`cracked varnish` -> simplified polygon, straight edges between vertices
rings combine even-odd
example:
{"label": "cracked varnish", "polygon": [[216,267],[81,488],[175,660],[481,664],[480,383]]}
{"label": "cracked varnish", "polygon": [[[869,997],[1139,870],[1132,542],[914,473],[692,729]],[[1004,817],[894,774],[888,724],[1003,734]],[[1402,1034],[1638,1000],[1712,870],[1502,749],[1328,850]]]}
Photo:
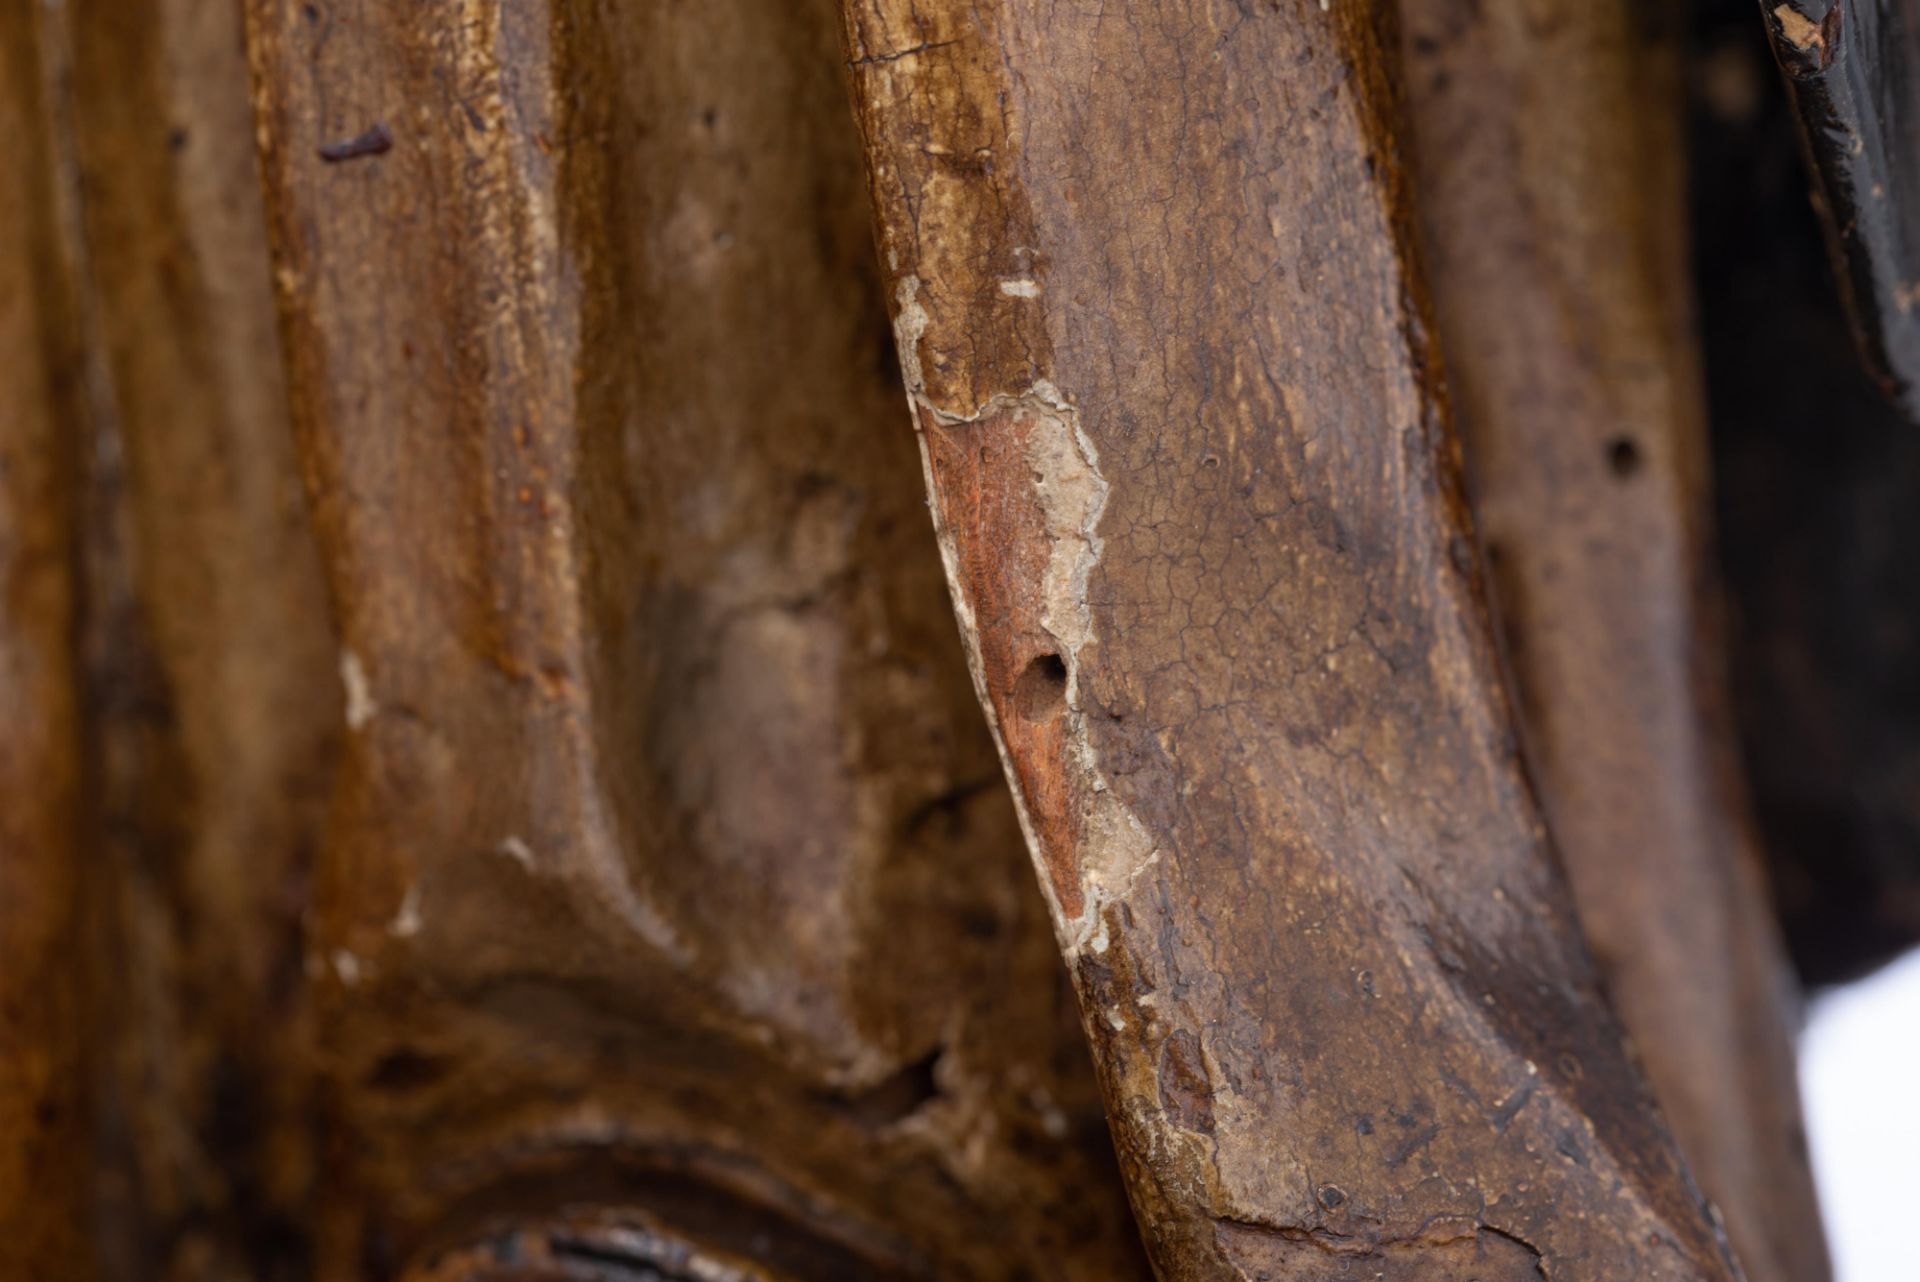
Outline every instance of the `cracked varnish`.
{"label": "cracked varnish", "polygon": [[1751,1282],[1815,1282],[1828,1272],[1798,1114],[1787,998],[1790,984],[1734,750],[1708,506],[1705,405],[1687,276],[1679,41],[1674,19],[1633,1],[1417,0],[1403,7],[1420,210],[1444,349],[1527,745],[1591,951],[1691,1168],[1718,1209]]}
{"label": "cracked varnish", "polygon": [[[1161,1277],[1729,1278],[1739,1277],[1600,996],[1517,753],[1515,719],[1502,692],[1410,240],[1397,85],[1398,35],[1384,5],[1283,3],[974,4],[847,0],[848,45],[910,400],[959,615],[1079,989],[1135,1206]],[[1050,655],[1064,668],[1062,697],[1027,716],[1021,687]]]}

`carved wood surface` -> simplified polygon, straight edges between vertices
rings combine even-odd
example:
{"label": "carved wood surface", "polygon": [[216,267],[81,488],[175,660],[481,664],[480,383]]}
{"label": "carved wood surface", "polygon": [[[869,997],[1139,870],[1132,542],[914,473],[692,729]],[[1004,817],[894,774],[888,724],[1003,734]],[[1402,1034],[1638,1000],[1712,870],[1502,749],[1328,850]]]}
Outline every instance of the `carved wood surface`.
{"label": "carved wood surface", "polygon": [[342,727],[327,609],[294,458],[270,280],[239,9],[170,0],[128,11],[109,1],[65,5],[73,163],[80,192],[91,332],[102,387],[90,553],[103,866],[95,910],[113,947],[92,1001],[97,1040],[117,1047],[101,1064],[100,1125],[129,1185],[113,1217],[130,1229],[113,1271],[221,1278],[296,1277],[304,1264],[304,1223],[315,1191],[314,1066],[301,927]]}
{"label": "carved wood surface", "polygon": [[[511,1264],[536,1239],[682,1275],[632,1234],[658,1233],[797,1278],[908,1276],[1119,1278],[1142,1275],[1063,980],[957,648],[903,432],[829,7],[748,0],[694,7],[480,6],[454,24],[429,9],[345,10],[259,0],[248,15],[295,422],[337,618],[348,743],[315,922],[334,1126],[322,1274]],[[606,1213],[562,1232],[581,1204]]]}
{"label": "carved wood surface", "polygon": [[0,13],[0,131],[9,141],[0,160],[0,484],[0,747],[0,1137],[0,1275],[82,1279],[88,1167],[82,1083],[81,969],[70,948],[80,920],[80,869],[74,857],[81,820],[80,681],[72,646],[80,600],[74,530],[78,504],[76,440],[70,433],[79,397],[80,354],[47,106],[49,70],[43,63],[40,6],[9,6]]}
{"label": "carved wood surface", "polygon": [[907,383],[957,607],[1082,1001],[1142,1229],[1163,1278],[1308,1276],[1327,1267],[1386,1277],[1738,1277],[1596,989],[1517,750],[1512,713],[1502,694],[1410,239],[1393,27],[1384,6],[1256,5],[915,5],[849,0],[849,42]]}
{"label": "carved wood surface", "polygon": [[0,11],[0,1273],[153,1282],[962,1279],[1678,1279],[1825,1282],[1792,1096],[1778,953],[1730,747],[1722,675],[1669,27],[1637,0],[709,0],[705,3],[68,0]]}
{"label": "carved wood surface", "polygon": [[1441,335],[1528,746],[1584,931],[1603,979],[1696,1177],[1721,1214],[1750,1279],[1819,1279],[1827,1269],[1796,1099],[1787,975],[1733,749],[1709,523],[1704,397],[1687,291],[1679,31],[1641,4],[1426,0],[1407,7],[1407,59],[1422,210]]}

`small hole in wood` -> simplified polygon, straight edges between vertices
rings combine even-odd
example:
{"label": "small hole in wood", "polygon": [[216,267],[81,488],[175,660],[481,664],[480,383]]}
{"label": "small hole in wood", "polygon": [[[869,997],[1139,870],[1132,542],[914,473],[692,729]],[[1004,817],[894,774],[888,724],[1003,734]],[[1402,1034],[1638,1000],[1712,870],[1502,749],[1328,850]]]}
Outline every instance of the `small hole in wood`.
{"label": "small hole in wood", "polygon": [[1031,661],[1015,683],[1013,703],[1019,715],[1029,721],[1042,721],[1055,715],[1064,707],[1067,678],[1066,665],[1059,654],[1041,654]]}
{"label": "small hole in wood", "polygon": [[1609,445],[1607,451],[1608,462],[1611,470],[1616,477],[1623,479],[1633,476],[1640,468],[1642,461],[1639,447],[1630,437],[1622,436],[1614,439]]}

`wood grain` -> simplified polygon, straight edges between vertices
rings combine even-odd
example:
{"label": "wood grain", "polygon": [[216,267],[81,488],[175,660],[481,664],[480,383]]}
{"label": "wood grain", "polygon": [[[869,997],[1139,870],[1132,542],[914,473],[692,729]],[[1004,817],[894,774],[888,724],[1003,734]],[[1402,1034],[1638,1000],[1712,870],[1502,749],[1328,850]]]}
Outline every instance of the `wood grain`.
{"label": "wood grain", "polygon": [[1420,0],[1407,6],[1406,43],[1420,202],[1441,334],[1529,749],[1583,928],[1606,984],[1690,1165],[1721,1214],[1751,1279],[1824,1279],[1828,1271],[1797,1107],[1787,975],[1734,752],[1710,525],[1704,395],[1689,297],[1678,32],[1643,4]]}
{"label": "wood grain", "polygon": [[829,6],[753,0],[704,5],[468,5],[454,11],[255,0],[249,35],[297,437],[338,622],[348,744],[315,927],[334,1136],[320,1275],[520,1276],[544,1253],[550,1276],[682,1276],[744,1257],[775,1278],[1144,1278],[1064,977],[953,634],[907,438],[893,430],[898,396]]}
{"label": "wood grain", "polygon": [[314,1192],[314,1052],[305,1002],[303,916],[338,745],[341,697],[320,573],[294,461],[256,165],[239,7],[168,2],[137,8],[79,0],[62,8],[70,68],[65,78],[97,415],[89,481],[88,611],[92,730],[99,762],[90,799],[101,878],[90,948],[99,965],[92,1010],[101,1084],[99,1119],[101,1246],[115,1277],[297,1278],[306,1256],[303,1226]]}
{"label": "wood grain", "polygon": [[1399,35],[1383,6],[1303,3],[935,4],[848,0],[848,40],[902,359],[957,609],[1079,991],[1136,1209],[1161,1277],[1739,1277],[1600,996],[1518,750],[1480,585],[1412,240],[1397,78]]}
{"label": "wood grain", "polygon": [[72,951],[81,911],[81,678],[73,645],[78,625],[79,442],[82,438],[81,350],[49,98],[47,35],[39,6],[10,6],[0,13],[0,133],[9,141],[0,160],[0,487],[0,756],[0,1138],[0,1275],[80,1280],[93,1276],[85,1251],[89,1164],[83,1050],[83,971]]}

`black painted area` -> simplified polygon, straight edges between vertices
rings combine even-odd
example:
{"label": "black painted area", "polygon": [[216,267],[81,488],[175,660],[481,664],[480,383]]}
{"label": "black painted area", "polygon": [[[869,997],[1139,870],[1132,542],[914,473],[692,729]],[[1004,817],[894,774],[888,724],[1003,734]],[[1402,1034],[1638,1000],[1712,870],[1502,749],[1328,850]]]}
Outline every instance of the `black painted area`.
{"label": "black painted area", "polygon": [[1920,421],[1920,12],[1907,0],[1760,0],[1763,23],[1785,76],[1815,176],[1823,225],[1834,262],[1839,295],[1872,380]]}
{"label": "black painted area", "polygon": [[[1920,507],[1920,435],[1858,358],[1843,298],[1861,289],[1860,272],[1893,262],[1872,254],[1900,244],[1861,224],[1839,261],[1831,261],[1817,210],[1840,134],[1816,132],[1814,151],[1830,164],[1810,172],[1788,83],[1803,110],[1838,91],[1870,70],[1844,65],[1860,54],[1847,42],[1817,81],[1778,76],[1768,49],[1772,3],[1757,18],[1753,0],[1699,0],[1691,66],[1696,269],[1712,424],[1720,559],[1731,593],[1730,642],[1740,734],[1779,909],[1795,962],[1807,982],[1835,982],[1871,968],[1920,940]],[[1859,5],[1850,5],[1840,30],[1868,35]]]}

